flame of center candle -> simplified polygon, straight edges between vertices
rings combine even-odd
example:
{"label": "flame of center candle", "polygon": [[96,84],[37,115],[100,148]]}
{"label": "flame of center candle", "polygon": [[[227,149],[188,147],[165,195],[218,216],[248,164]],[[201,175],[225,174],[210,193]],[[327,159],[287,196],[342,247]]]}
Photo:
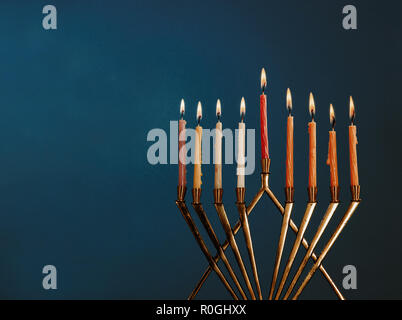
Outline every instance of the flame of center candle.
{"label": "flame of center candle", "polygon": [[218,118],[218,120],[221,116],[221,103],[220,99],[217,100],[216,109],[216,115]]}
{"label": "flame of center candle", "polygon": [[261,75],[261,89],[264,91],[267,85],[266,73],[265,68],[262,68]]}

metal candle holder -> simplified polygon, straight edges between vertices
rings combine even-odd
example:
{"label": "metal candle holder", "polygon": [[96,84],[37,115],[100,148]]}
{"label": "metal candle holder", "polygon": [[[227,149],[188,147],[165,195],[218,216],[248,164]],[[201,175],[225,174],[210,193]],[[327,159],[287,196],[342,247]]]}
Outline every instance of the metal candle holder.
{"label": "metal candle holder", "polygon": [[335,243],[335,242],[355,212],[361,201],[360,196],[360,186],[351,186],[351,193],[352,197],[351,202],[347,211],[340,222],[322,251],[319,257],[310,271],[297,291],[295,295],[292,299],[294,300],[298,299],[298,298],[316,271],[322,263],[328,253]]}
{"label": "metal candle holder", "polygon": [[[308,188],[309,200],[299,229],[290,217],[293,208],[294,188],[285,188],[286,203],[284,208],[269,187],[269,175],[270,159],[262,159],[261,187],[249,205],[245,206],[245,188],[236,188],[237,201],[236,205],[241,216],[232,229],[222,201],[223,189],[214,189],[215,207],[227,238],[224,243],[220,244],[203,208],[200,199],[201,189],[193,189],[193,206],[217,251],[217,255],[212,257],[198,232],[184,201],[185,188],[178,188],[178,199],[176,203],[209,263],[208,267],[189,296],[189,300],[194,299],[212,271],[215,271],[220,279],[235,300],[237,297],[216,264],[222,259],[243,299],[247,299],[228,261],[224,252],[230,245],[234,253],[251,297],[255,300],[255,295],[243,263],[235,238],[237,232],[242,228],[257,290],[258,296],[262,300],[260,285],[248,221],[248,217],[265,193],[268,196],[283,217],[281,230],[276,257],[269,298],[279,299],[295,257],[301,244],[307,251],[303,260],[284,298],[288,298],[309,259],[313,261],[314,265],[293,298],[298,298],[316,271],[320,271],[340,300],[346,300],[322,264],[324,259],[357,208],[360,202],[360,186],[352,187],[352,201],[345,215],[321,253],[318,257],[314,252],[315,248],[339,204],[339,188],[331,188],[332,200],[310,245],[304,237],[306,230],[317,203],[317,188]],[[279,268],[289,226],[297,236],[278,289],[275,296],[275,283],[277,279]]]}

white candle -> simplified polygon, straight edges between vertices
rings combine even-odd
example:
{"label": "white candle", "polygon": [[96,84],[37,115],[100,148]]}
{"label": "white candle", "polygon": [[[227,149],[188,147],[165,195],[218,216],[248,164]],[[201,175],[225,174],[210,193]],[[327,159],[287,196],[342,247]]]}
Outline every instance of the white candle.
{"label": "white candle", "polygon": [[221,189],[222,187],[222,122],[219,120],[221,115],[221,104],[219,99],[218,99],[216,108],[216,112],[218,119],[218,121],[216,125],[215,138],[215,157],[214,161],[215,165],[215,184],[214,182],[215,189]]}
{"label": "white candle", "polygon": [[[202,130],[203,128],[198,124],[196,128],[195,150],[194,174],[193,188],[196,189],[200,189],[202,184],[201,178],[202,174],[201,170],[202,158],[202,154],[201,150],[202,146]],[[198,123],[199,123],[202,117],[202,109],[200,101],[198,104],[197,111],[197,117]]]}
{"label": "white candle", "polygon": [[243,97],[241,103],[241,109],[240,107],[242,119],[240,123],[239,122],[238,143],[238,153],[237,182],[237,187],[240,188],[245,188],[245,124],[243,120],[245,113],[245,102]]}

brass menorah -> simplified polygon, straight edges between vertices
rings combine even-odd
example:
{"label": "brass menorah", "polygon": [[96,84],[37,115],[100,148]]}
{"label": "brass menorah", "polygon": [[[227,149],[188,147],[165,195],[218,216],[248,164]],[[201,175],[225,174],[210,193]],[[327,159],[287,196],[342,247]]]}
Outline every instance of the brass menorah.
{"label": "brass menorah", "polygon": [[[187,299],[194,299],[212,271],[216,272],[219,278],[234,299],[239,300],[238,296],[216,263],[222,260],[242,299],[248,299],[225,254],[225,250],[230,246],[233,252],[252,300],[263,298],[253,248],[248,218],[251,213],[264,194],[270,198],[276,208],[281,214],[283,218],[271,285],[269,299],[280,299],[295,258],[301,245],[307,250],[302,261],[283,298],[285,300],[289,298],[309,260],[312,259],[314,265],[296,291],[292,299],[297,299],[317,270],[322,274],[340,300],[346,300],[341,292],[323,266],[323,261],[356,210],[360,203],[360,186],[351,186],[351,202],[346,212],[322,251],[318,256],[313,252],[317,245],[339,205],[339,187],[330,187],[331,201],[310,244],[304,237],[306,231],[317,204],[317,188],[308,188],[308,203],[300,227],[295,224],[291,218],[294,201],[294,188],[285,188],[286,201],[283,207],[269,186],[269,177],[270,159],[262,159],[261,188],[247,207],[245,203],[245,188],[236,188],[237,204],[240,218],[232,228],[230,224],[222,201],[223,195],[223,189],[214,189],[215,208],[226,235],[226,239],[221,245],[201,203],[201,189],[192,189],[193,202],[192,204],[217,252],[213,257],[206,246],[196,226],[185,201],[186,187],[179,186],[176,203],[187,223],[193,235],[210,264]],[[275,290],[288,227],[297,235],[277,290],[275,295]],[[235,238],[241,228],[243,232],[257,292],[254,291]]]}

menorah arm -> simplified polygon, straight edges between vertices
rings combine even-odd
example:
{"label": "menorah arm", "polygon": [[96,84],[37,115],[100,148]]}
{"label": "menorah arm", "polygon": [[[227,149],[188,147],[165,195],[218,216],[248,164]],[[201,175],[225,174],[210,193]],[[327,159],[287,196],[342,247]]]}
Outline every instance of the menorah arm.
{"label": "menorah arm", "polygon": [[341,221],[335,230],[330,239],[325,246],[317,260],[299,288],[296,293],[292,300],[297,300],[300,295],[311,279],[316,271],[321,265],[326,256],[335,243],[338,238],[345,227],[355,212],[360,203],[360,199],[355,199],[351,201],[351,203],[347,211],[343,217]]}
{"label": "menorah arm", "polygon": [[248,219],[247,213],[247,209],[245,205],[244,199],[245,189],[243,188],[237,188],[236,190],[237,200],[236,204],[240,217],[240,219],[248,253],[250,263],[252,267],[252,270],[257,290],[258,295],[260,300],[263,300],[260,284],[258,273],[257,265],[256,263],[252,240]]}
{"label": "menorah arm", "polygon": [[[345,300],[341,292],[338,288],[335,283],[330,276],[323,266],[322,265],[318,268],[322,274],[328,282],[340,300]],[[271,188],[265,188],[264,191],[266,192],[273,202],[278,209],[279,212],[283,215],[284,215],[284,209],[278,200],[270,189]],[[290,219],[289,225],[292,230],[297,234],[299,229],[295,223]],[[302,244],[305,249],[309,249],[309,244],[306,239],[302,238]],[[314,262],[318,259],[316,255],[314,253],[310,256]]]}
{"label": "menorah arm", "polygon": [[[199,291],[209,276],[212,271],[212,267],[208,266],[195,287],[188,297],[187,299],[189,300],[193,300],[197,295]],[[264,194],[265,190],[264,188],[261,188],[247,208],[247,215],[249,216],[253,210],[255,206]],[[232,229],[234,235],[236,235],[239,231],[241,227],[241,221],[237,221],[233,228]],[[222,244],[222,248],[225,252],[229,245],[229,244],[228,240],[224,240],[226,241]],[[214,261],[217,263],[219,261],[220,257],[218,255],[214,257]]]}
{"label": "menorah arm", "polygon": [[188,226],[196,241],[207,260],[210,266],[211,270],[214,270],[222,282],[233,298],[233,299],[238,300],[238,298],[228,282],[210,253],[203,240],[193,220],[185,202],[181,199],[176,200],[176,204],[180,211]]}
{"label": "menorah arm", "polygon": [[223,262],[240,293],[243,299],[247,300],[247,297],[244,292],[237,277],[234,272],[228,260],[224,251],[221,246],[219,241],[213,228],[201,203],[196,203],[192,204],[210,239],[217,251],[218,255]]}
{"label": "menorah arm", "polygon": [[232,250],[239,267],[244,279],[249,292],[253,300],[257,299],[256,298],[246,269],[237,244],[226,213],[224,207],[222,203],[216,203],[215,206],[220,221],[222,225],[228,241]]}
{"label": "menorah arm", "polygon": [[277,249],[275,261],[273,274],[272,277],[271,286],[269,296],[269,300],[272,300],[274,293],[277,279],[279,271],[281,259],[282,257],[283,251],[285,244],[287,232],[291,215],[294,205],[293,201],[288,201],[285,205],[284,215],[283,216],[281,230]]}
{"label": "menorah arm", "polygon": [[[312,240],[306,253],[295,275],[292,280],[290,285],[288,289],[289,294],[291,293],[301,274],[302,273],[316,246],[327,226],[339,204],[339,202],[331,202],[328,207],[315,235]],[[287,279],[288,275],[290,271],[290,267],[285,269],[281,282],[281,283],[276,296],[275,299],[279,299],[282,290]]]}

